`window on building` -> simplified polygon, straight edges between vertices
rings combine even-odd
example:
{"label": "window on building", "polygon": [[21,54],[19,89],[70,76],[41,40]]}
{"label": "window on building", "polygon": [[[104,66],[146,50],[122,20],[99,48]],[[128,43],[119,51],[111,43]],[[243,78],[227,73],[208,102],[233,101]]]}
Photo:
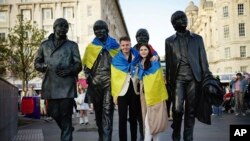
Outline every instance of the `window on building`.
{"label": "window on building", "polygon": [[220,73],[220,68],[217,68],[216,73]]}
{"label": "window on building", "polygon": [[92,6],[88,5],[87,8],[87,16],[92,16]]}
{"label": "window on building", "polygon": [[224,27],[224,38],[229,38],[229,26],[227,25],[225,26]]}
{"label": "window on building", "polygon": [[239,36],[245,36],[245,23],[239,23]]}
{"label": "window on building", "polygon": [[0,4],[4,4],[6,0],[0,0]]}
{"label": "window on building", "polygon": [[247,70],[247,66],[241,66],[240,69],[241,72],[246,72]]}
{"label": "window on building", "polygon": [[41,11],[43,11],[43,20],[49,20],[53,19],[53,17],[52,8],[45,8]]}
{"label": "window on building", "polygon": [[22,9],[21,12],[22,16],[23,14],[23,19],[26,20],[31,20],[32,18],[31,13],[31,9]]}
{"label": "window on building", "polygon": [[226,59],[231,57],[230,48],[228,47],[226,48],[225,49],[225,57]]}
{"label": "window on building", "polygon": [[43,28],[43,30],[47,31],[47,34],[49,34],[53,32],[53,26],[51,25],[44,25]]}
{"label": "window on building", "polygon": [[7,11],[0,11],[0,22],[7,22]]}
{"label": "window on building", "polygon": [[224,6],[223,9],[223,15],[224,17],[228,17],[229,13],[228,15],[228,6]]}
{"label": "window on building", "polygon": [[93,29],[93,25],[88,25],[88,35],[93,35],[94,33]]}
{"label": "window on building", "polygon": [[238,4],[238,15],[244,15],[244,4]]}
{"label": "window on building", "polygon": [[232,67],[225,67],[225,73],[232,73]]}
{"label": "window on building", "polygon": [[5,39],[5,33],[0,33],[0,41],[4,41]]}
{"label": "window on building", "polygon": [[246,46],[240,46],[240,57],[246,57]]}
{"label": "window on building", "polygon": [[69,39],[74,40],[75,40],[75,32],[74,34],[75,29],[74,31],[75,25],[70,23],[69,24],[69,28],[68,35]]}
{"label": "window on building", "polygon": [[73,7],[64,7],[63,10],[63,17],[66,19],[73,19],[74,17],[74,11]]}

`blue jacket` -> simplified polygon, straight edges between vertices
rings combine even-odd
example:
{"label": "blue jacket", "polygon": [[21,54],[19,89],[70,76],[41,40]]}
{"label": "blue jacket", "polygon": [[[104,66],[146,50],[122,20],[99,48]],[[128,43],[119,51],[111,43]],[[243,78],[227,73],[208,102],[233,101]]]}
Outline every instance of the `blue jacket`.
{"label": "blue jacket", "polygon": [[[240,82],[240,92],[246,93],[245,92],[247,89],[247,81],[245,79],[241,79],[239,80]],[[230,83],[230,84],[232,87],[232,92],[234,93],[235,92],[235,88],[236,80],[232,80]]]}

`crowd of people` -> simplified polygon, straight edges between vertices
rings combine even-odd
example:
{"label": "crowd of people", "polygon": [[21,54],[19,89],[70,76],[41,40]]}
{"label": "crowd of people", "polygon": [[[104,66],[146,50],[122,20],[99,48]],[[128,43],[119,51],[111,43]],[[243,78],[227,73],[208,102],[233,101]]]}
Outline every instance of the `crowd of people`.
{"label": "crowd of people", "polygon": [[222,113],[233,113],[237,116],[241,115],[243,116],[247,115],[245,114],[250,111],[250,79],[248,74],[244,75],[240,74],[242,73],[237,73],[229,83],[229,85],[224,87],[225,93],[223,99],[223,104],[222,102],[221,106],[215,107],[217,106],[213,106],[213,115],[222,115]]}

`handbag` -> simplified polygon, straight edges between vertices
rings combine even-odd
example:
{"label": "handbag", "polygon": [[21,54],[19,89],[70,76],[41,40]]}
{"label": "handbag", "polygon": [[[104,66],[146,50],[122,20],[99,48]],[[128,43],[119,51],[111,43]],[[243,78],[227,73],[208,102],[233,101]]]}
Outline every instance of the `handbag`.
{"label": "handbag", "polygon": [[163,101],[158,103],[154,105],[147,108],[147,112],[148,120],[150,131],[151,134],[154,135],[160,132],[164,132],[167,126],[168,122],[168,118],[167,111],[166,102],[165,100]]}

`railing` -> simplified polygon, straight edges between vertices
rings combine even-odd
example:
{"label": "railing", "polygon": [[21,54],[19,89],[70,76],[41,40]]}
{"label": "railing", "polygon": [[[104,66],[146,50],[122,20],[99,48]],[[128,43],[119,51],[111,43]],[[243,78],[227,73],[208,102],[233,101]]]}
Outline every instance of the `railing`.
{"label": "railing", "polygon": [[18,114],[18,89],[14,86],[8,82],[1,78],[0,79],[0,140],[3,141],[11,141],[14,136],[15,135],[17,134],[17,130]]}

